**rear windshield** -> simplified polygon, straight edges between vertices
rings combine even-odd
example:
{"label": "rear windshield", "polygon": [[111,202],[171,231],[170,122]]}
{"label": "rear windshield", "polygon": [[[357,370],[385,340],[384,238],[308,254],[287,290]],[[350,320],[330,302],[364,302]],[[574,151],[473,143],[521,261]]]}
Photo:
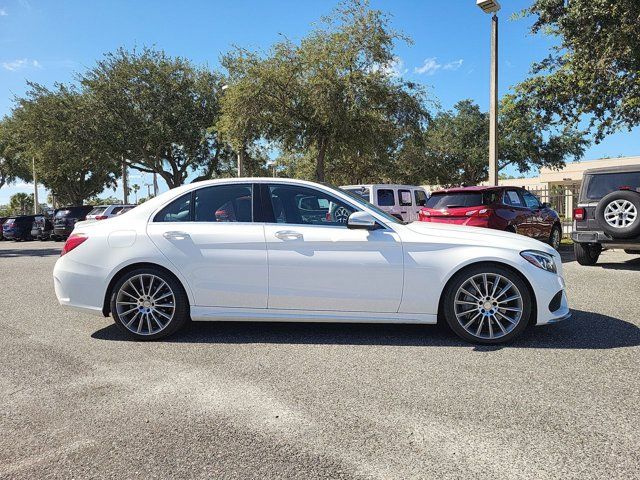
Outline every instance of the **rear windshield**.
{"label": "rear windshield", "polygon": [[15,219],[13,218],[9,218],[9,220],[8,218],[4,224],[5,225],[10,225],[14,223],[15,221]]}
{"label": "rear windshield", "polygon": [[485,197],[482,192],[455,192],[451,193],[435,193],[427,200],[426,205],[427,208],[437,209],[463,207],[467,207],[478,206],[487,204]]}
{"label": "rear windshield", "polygon": [[75,217],[82,216],[84,212],[83,208],[73,208],[69,209],[66,209],[58,210],[55,215],[56,218],[60,218],[69,217],[67,216]]}
{"label": "rear windshield", "polygon": [[106,211],[107,207],[96,207],[90,211],[88,215],[100,215]]}
{"label": "rear windshield", "polygon": [[587,189],[586,194],[587,199],[594,200],[599,199],[612,192],[623,188],[640,191],[640,171],[638,172],[612,173],[606,174],[588,175]]}

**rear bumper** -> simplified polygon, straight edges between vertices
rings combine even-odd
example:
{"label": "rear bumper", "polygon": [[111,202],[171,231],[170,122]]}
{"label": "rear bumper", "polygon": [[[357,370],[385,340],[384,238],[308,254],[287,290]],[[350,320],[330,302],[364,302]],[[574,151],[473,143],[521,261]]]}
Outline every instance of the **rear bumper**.
{"label": "rear bumper", "polygon": [[74,228],[73,226],[70,226],[66,227],[55,227],[53,230],[53,235],[54,235],[62,237],[68,237],[72,232]]}
{"label": "rear bumper", "polygon": [[629,247],[640,247],[640,238],[638,237],[631,239],[620,239],[612,238],[603,231],[591,230],[574,230],[571,234],[571,238],[574,242],[581,243],[599,243],[612,248],[618,247],[622,248]]}
{"label": "rear bumper", "polygon": [[67,255],[59,258],[55,265],[53,273],[54,287],[57,299],[61,305],[103,317],[102,309],[105,286],[105,279],[108,273],[104,270],[74,260]]}

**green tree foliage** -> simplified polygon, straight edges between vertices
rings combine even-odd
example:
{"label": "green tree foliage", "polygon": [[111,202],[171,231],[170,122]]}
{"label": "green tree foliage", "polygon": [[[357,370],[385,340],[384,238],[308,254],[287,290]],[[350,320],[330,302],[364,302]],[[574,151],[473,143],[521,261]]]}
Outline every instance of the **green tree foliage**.
{"label": "green tree foliage", "polygon": [[60,203],[81,204],[86,199],[99,193],[107,187],[114,186],[116,178],[120,173],[119,165],[113,161],[95,140],[99,134],[96,119],[96,109],[92,96],[82,93],[71,87],[58,84],[52,91],[38,84],[30,83],[30,89],[24,98],[19,99],[12,113],[15,126],[12,148],[20,154],[22,158],[35,158],[39,182],[55,193]]}
{"label": "green tree foliage", "polygon": [[[489,116],[470,100],[464,100],[457,103],[452,111],[439,112],[432,120],[422,137],[407,143],[399,159],[401,174],[394,180],[401,181],[442,185],[475,185],[488,179],[488,142]],[[548,130],[540,118],[512,96],[508,95],[501,100],[499,112],[499,170],[511,165],[521,172],[526,172],[535,167],[562,167],[567,158],[579,158],[588,143],[579,132],[567,128],[559,130]]]}
{"label": "green tree foliage", "polygon": [[31,179],[32,174],[29,166],[30,162],[21,154],[20,150],[16,148],[15,129],[15,121],[10,117],[5,117],[0,122],[0,188],[7,184],[11,184],[20,178],[27,181]]}
{"label": "green tree foliage", "polygon": [[168,56],[165,52],[147,48],[139,52],[120,49],[113,53],[108,53],[96,66],[81,77],[81,83],[96,100],[100,113],[100,127],[103,146],[113,158],[123,158],[132,168],[145,172],[157,172],[171,188],[182,185],[193,171],[201,171],[199,179],[210,178],[218,173],[217,168],[233,154],[228,146],[220,142],[211,126],[217,122],[219,111],[219,97],[224,80],[221,76],[203,68],[198,68],[184,58]]}
{"label": "green tree foliage", "polygon": [[[363,166],[363,159],[384,169],[393,163],[393,155],[410,133],[418,130],[426,117],[423,92],[416,84],[402,81],[393,71],[395,42],[405,37],[389,29],[389,20],[382,12],[370,9],[366,1],[353,0],[343,3],[331,17],[326,18],[298,44],[288,40],[279,42],[264,56],[238,48],[223,58],[223,64],[229,73],[229,88],[222,100],[222,117],[218,125],[224,136],[239,150],[260,139],[275,142],[281,147],[284,159],[308,161],[313,154],[313,178],[323,182],[328,173],[345,167],[350,170]],[[306,166],[295,169],[309,173]]]}
{"label": "green tree foliage", "polygon": [[9,205],[9,209],[13,215],[28,215],[33,214],[34,202],[34,195],[21,192],[15,194],[10,197]]}
{"label": "green tree foliage", "polygon": [[536,0],[522,13],[535,18],[531,30],[534,34],[541,32],[555,37],[559,42],[547,58],[533,65],[531,77],[518,86],[519,93],[535,109],[543,113],[547,122],[552,121],[576,125],[583,117],[589,119],[589,127],[594,129],[596,142],[600,141],[604,136],[620,128],[630,129],[640,124],[640,2],[636,0]]}

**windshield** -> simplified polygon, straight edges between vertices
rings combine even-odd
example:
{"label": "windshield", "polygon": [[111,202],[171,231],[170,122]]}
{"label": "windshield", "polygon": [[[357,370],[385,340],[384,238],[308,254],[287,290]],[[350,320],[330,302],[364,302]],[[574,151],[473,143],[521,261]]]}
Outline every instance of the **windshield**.
{"label": "windshield", "polygon": [[427,200],[426,205],[427,208],[436,209],[477,206],[484,205],[484,200],[482,192],[454,192],[452,193],[435,193]]}
{"label": "windshield", "polygon": [[359,195],[346,190],[340,189],[331,185],[323,184],[327,187],[333,190],[347,195],[356,205],[370,209],[390,223],[397,224],[403,224],[400,220],[390,215],[382,210],[376,206],[365,200]]}
{"label": "windshield", "polygon": [[586,195],[589,200],[597,200],[612,192],[616,191],[623,188],[640,191],[640,172],[626,172],[624,173],[617,173],[590,175],[589,177]]}

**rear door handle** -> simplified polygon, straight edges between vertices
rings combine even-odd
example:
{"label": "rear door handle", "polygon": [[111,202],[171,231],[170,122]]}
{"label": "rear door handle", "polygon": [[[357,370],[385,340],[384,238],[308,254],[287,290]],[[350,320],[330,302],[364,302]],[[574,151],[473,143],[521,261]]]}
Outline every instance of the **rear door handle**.
{"label": "rear door handle", "polygon": [[185,232],[179,231],[168,231],[164,233],[163,232],[163,237],[168,240],[183,240],[189,238],[189,234]]}
{"label": "rear door handle", "polygon": [[275,233],[275,236],[280,239],[285,240],[291,240],[302,239],[303,235],[300,233],[295,231],[287,230],[282,230],[284,231],[279,231]]}

